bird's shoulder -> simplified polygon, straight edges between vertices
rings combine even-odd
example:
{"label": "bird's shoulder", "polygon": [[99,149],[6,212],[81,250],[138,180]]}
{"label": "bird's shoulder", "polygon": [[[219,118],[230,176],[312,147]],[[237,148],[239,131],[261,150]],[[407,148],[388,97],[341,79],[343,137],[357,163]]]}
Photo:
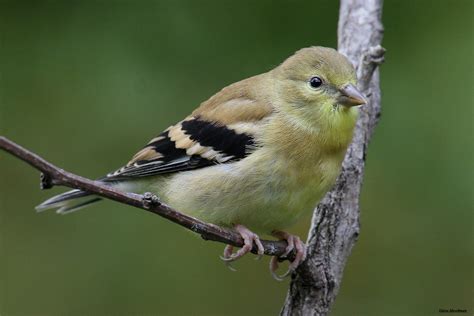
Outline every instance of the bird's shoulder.
{"label": "bird's shoulder", "polygon": [[220,91],[204,102],[185,119],[169,127],[160,134],[149,141],[147,145],[134,155],[132,159],[123,167],[107,175],[103,180],[111,181],[171,173],[206,167],[216,164],[228,163],[245,158],[259,145],[257,139],[259,134],[273,112],[274,108],[259,92],[259,83],[261,78],[255,76],[230,85]]}
{"label": "bird's shoulder", "polygon": [[226,87],[201,104],[197,109],[193,111],[192,116],[198,116],[203,119],[225,125],[229,125],[241,122],[257,122],[272,113],[274,109],[272,104],[268,100],[265,94],[266,87],[265,86],[265,74],[254,76],[232,84]]}

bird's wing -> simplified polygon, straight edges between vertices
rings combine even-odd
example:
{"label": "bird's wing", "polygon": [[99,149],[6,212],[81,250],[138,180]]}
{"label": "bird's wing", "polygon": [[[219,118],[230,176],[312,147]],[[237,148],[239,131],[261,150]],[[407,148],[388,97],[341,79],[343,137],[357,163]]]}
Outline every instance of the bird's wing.
{"label": "bird's wing", "polygon": [[224,89],[203,104],[184,120],[170,127],[158,136],[154,138],[123,167],[109,174],[101,180],[106,181],[111,181],[171,173],[206,167],[215,164],[227,163],[245,158],[257,145],[255,139],[265,121],[273,111],[273,106],[258,101],[248,93],[243,93],[244,89],[238,89],[236,94],[232,87],[243,82],[240,82]]}

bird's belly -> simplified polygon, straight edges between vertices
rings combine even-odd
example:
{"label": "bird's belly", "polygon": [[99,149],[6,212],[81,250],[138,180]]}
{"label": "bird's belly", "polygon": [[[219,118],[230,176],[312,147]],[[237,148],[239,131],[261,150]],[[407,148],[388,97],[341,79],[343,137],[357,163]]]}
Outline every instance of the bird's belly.
{"label": "bird's belly", "polygon": [[286,174],[275,175],[275,168],[254,168],[250,174],[243,174],[241,170],[252,170],[247,167],[239,168],[239,163],[225,164],[176,174],[166,180],[166,185],[160,184],[154,191],[167,203],[178,210],[207,222],[223,226],[231,226],[235,224],[241,224],[258,233],[269,233],[274,230],[282,230],[292,225],[306,212],[311,211],[335,180],[339,169],[340,162],[335,164],[331,162],[321,163],[311,168],[284,168]]}

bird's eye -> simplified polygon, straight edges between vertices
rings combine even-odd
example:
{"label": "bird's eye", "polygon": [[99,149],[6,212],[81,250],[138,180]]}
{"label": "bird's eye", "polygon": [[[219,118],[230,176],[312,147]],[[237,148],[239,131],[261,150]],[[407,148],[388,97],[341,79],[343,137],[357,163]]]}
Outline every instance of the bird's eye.
{"label": "bird's eye", "polygon": [[310,78],[309,83],[309,85],[313,88],[318,88],[323,84],[323,80],[319,77],[315,76],[315,77]]}

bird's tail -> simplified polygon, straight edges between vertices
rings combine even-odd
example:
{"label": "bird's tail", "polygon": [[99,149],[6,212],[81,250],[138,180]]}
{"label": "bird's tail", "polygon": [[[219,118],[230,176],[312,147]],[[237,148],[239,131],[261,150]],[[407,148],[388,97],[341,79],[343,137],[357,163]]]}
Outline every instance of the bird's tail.
{"label": "bird's tail", "polygon": [[55,196],[45,201],[39,205],[34,208],[39,212],[50,209],[58,209],[55,211],[59,214],[65,214],[73,212],[89,205],[93,203],[101,200],[101,198],[80,190],[75,189]]}

